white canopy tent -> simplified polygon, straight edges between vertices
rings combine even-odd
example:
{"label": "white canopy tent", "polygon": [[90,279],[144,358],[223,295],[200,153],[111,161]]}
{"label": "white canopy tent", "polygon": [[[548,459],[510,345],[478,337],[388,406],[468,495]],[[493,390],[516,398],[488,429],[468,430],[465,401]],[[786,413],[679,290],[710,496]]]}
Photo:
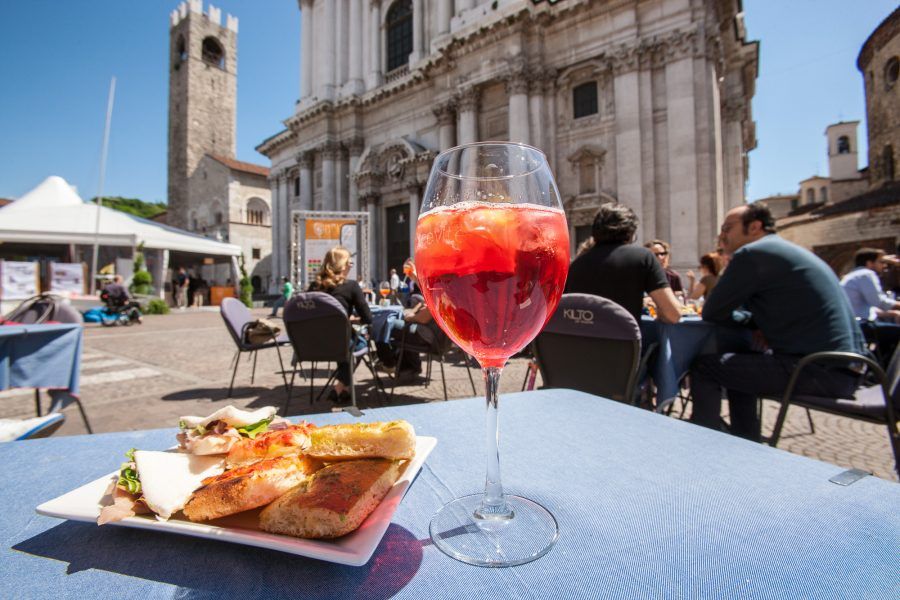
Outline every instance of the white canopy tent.
{"label": "white canopy tent", "polygon": [[[0,209],[0,242],[13,242],[39,244],[94,244],[98,206],[84,202],[62,177],[51,176],[22,197]],[[105,207],[100,207],[99,244],[103,246],[116,246],[135,247],[143,242],[145,249],[173,250],[211,256],[240,256],[241,246],[216,241],[169,226]]]}

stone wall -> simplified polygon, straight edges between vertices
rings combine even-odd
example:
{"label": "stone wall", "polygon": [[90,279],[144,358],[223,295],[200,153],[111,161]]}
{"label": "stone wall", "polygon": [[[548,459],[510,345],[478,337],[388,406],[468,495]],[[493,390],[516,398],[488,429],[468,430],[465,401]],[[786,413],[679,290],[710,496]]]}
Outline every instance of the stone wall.
{"label": "stone wall", "polygon": [[[877,187],[891,180],[900,180],[900,79],[895,78],[892,84],[888,78],[889,62],[900,60],[900,7],[879,25],[863,46],[858,61],[858,66],[863,75],[865,88],[869,155],[869,179],[872,187]],[[893,159],[891,166],[886,163],[886,148],[890,148]]]}

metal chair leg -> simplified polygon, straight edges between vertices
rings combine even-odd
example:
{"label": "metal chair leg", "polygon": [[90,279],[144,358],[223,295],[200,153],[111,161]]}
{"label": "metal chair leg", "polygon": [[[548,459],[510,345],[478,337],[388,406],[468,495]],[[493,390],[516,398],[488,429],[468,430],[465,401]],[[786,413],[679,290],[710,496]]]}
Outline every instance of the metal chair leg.
{"label": "metal chair leg", "polygon": [[[444,368],[443,355],[440,355],[438,358],[440,365],[444,399],[446,402],[448,399],[446,384],[446,380]],[[474,382],[473,385],[474,388]]]}
{"label": "metal chair leg", "polygon": [[35,398],[36,416],[38,417],[42,416],[40,389],[35,387]]}
{"label": "metal chair leg", "polygon": [[233,387],[234,381],[239,363],[239,356],[240,352],[239,350],[235,357],[234,364],[233,372],[227,396],[228,398],[232,398]]}
{"label": "metal chair leg", "polygon": [[89,434],[93,434],[93,431],[88,420],[87,415],[79,398],[74,398],[84,423]]}
{"label": "metal chair leg", "polygon": [[310,383],[310,404],[313,404],[314,383],[314,379],[316,367],[316,363],[314,360],[312,363],[310,377],[309,379]]}
{"label": "metal chair leg", "polygon": [[[474,382],[469,363],[469,356],[466,354],[464,359],[467,372],[472,388],[473,392],[473,396],[478,396],[478,394]],[[530,373],[526,372],[526,377]],[[527,383],[527,378],[526,381]]]}
{"label": "metal chair leg", "polygon": [[292,376],[289,385],[287,389],[287,394],[282,413],[284,417],[287,417],[289,405],[292,398],[292,392],[294,384],[296,373],[296,368],[292,372]]}
{"label": "metal chair leg", "polygon": [[806,414],[807,418],[810,428],[810,433],[813,434],[815,433],[815,429],[810,409],[806,407]]}
{"label": "metal chair leg", "polygon": [[257,359],[258,351],[253,351],[253,366],[251,376],[251,385],[253,385],[255,381],[255,372],[257,364]]}
{"label": "metal chair leg", "polygon": [[[280,351],[280,347],[277,345],[275,346],[279,361],[280,366],[280,370],[283,378],[283,382],[287,391],[288,385],[282,356]],[[292,374],[292,380],[296,370],[295,368]]]}

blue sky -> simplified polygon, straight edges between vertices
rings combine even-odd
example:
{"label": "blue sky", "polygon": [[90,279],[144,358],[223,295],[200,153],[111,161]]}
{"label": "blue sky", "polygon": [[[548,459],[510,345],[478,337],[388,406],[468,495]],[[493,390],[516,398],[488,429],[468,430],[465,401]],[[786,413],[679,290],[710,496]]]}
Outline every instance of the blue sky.
{"label": "blue sky", "polygon": [[[0,13],[0,197],[19,197],[50,174],[63,175],[85,197],[96,195],[102,133],[110,76],[118,77],[104,194],[165,201],[168,73],[168,14],[178,3],[174,0],[81,0],[1,0]],[[759,145],[751,154],[749,198],[796,190],[799,180],[827,172],[824,131],[828,123],[860,119],[860,145],[865,148],[864,100],[861,77],[854,64],[862,42],[896,5],[895,0],[743,0],[749,37],[761,41],[760,72],[753,107]],[[281,128],[281,120],[291,115],[299,86],[299,13],[296,0],[220,0],[214,5],[239,17],[237,158],[264,164],[268,163],[253,147]],[[863,154],[859,166],[867,164]]]}

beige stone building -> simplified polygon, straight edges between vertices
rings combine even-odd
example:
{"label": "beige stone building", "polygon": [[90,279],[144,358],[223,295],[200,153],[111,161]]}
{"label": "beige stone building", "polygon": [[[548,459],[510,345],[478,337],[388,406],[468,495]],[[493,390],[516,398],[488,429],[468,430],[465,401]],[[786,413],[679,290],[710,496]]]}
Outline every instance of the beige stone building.
{"label": "beige stone building", "polygon": [[554,3],[525,0],[301,0],[300,98],[282,130],[264,141],[257,149],[272,160],[273,271],[289,272],[289,213],[298,208],[368,210],[374,233],[370,238],[371,272],[380,277],[411,253],[414,230],[423,188],[435,153],[454,145],[481,140],[509,140],[533,144],[546,152],[564,198],[574,245],[587,236],[597,204],[610,198],[634,207],[641,217],[640,240],[660,237],[671,241],[676,266],[694,266],[697,256],[712,249],[724,211],[744,201],[748,151],[757,144],[750,106],[756,78],[758,44],[746,40],[740,0],[564,0]]}
{"label": "beige stone building", "polygon": [[[168,208],[166,219],[168,224],[242,246],[247,270],[256,291],[265,292],[271,284],[271,196],[268,182],[269,168],[235,160],[236,134],[237,49],[238,19],[228,14],[223,27],[221,10],[211,5],[204,13],[202,0],[190,0],[181,4],[170,15],[169,106],[168,149]],[[214,270],[208,266],[199,268],[204,279],[212,279],[222,286],[231,275],[226,265]]]}

